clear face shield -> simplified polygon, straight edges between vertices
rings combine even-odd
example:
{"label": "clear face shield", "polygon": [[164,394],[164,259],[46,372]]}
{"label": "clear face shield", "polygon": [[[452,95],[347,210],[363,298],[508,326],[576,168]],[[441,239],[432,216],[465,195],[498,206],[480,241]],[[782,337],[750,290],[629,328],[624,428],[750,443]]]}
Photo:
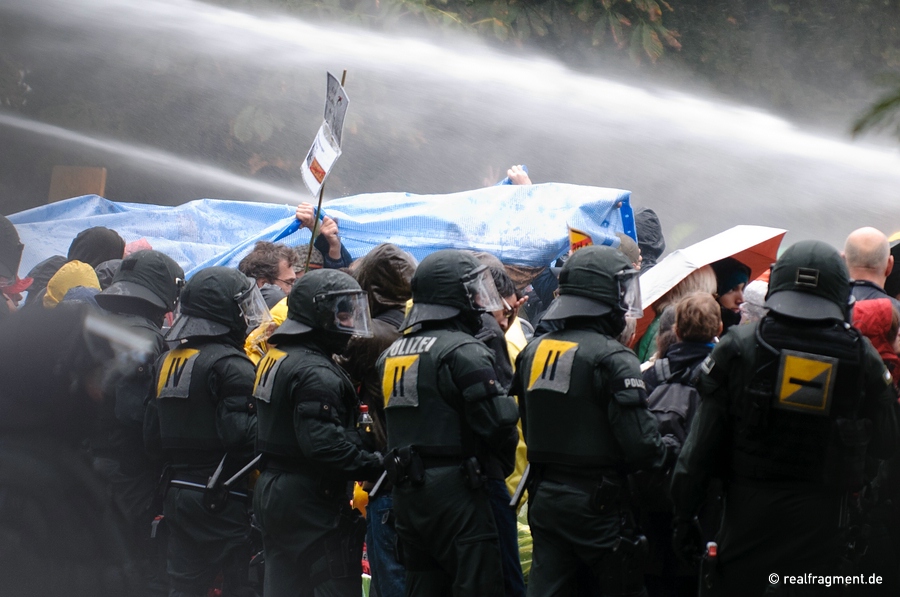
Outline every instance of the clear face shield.
{"label": "clear face shield", "polygon": [[487,267],[483,265],[478,267],[461,279],[466,291],[471,307],[476,310],[486,312],[500,311],[504,309],[504,304],[494,284],[492,275]]}
{"label": "clear face shield", "polygon": [[175,319],[177,319],[181,314],[181,294],[186,284],[185,278],[175,278],[175,282],[177,289],[177,294],[174,307],[170,313],[165,316],[163,327],[163,333],[170,329]]}
{"label": "clear face shield", "polygon": [[625,313],[626,317],[638,319],[643,316],[642,304],[639,277],[639,271],[634,269],[626,269],[616,274],[618,284],[619,298],[619,306]]}
{"label": "clear face shield", "polygon": [[333,292],[316,296],[315,301],[317,310],[323,317],[323,328],[328,331],[333,331],[363,337],[372,337],[372,325],[366,291],[348,290]]}
{"label": "clear face shield", "polygon": [[248,289],[233,298],[239,307],[248,329],[254,329],[262,325],[271,323],[273,320],[268,308],[258,286],[253,282]]}

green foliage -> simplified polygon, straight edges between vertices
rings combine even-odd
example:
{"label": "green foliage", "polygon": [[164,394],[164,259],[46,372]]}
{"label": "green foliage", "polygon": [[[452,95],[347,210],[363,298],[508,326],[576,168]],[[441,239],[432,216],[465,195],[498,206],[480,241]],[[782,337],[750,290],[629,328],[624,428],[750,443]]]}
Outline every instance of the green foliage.
{"label": "green foliage", "polygon": [[869,131],[880,130],[888,130],[900,139],[900,76],[893,76],[885,79],[885,83],[891,84],[892,88],[880,98],[863,114],[858,118],[854,124],[852,131],[855,136]]}
{"label": "green foliage", "polygon": [[663,24],[663,14],[675,10],[664,0],[312,0],[220,0],[220,3],[246,9],[268,7],[292,14],[306,16],[315,15],[387,29],[404,24],[422,24],[432,27],[447,27],[477,32],[500,43],[519,45],[527,41],[536,42],[552,50],[579,47],[628,49],[633,59],[639,62],[645,58],[655,63],[667,50],[677,50],[681,47],[677,32]]}

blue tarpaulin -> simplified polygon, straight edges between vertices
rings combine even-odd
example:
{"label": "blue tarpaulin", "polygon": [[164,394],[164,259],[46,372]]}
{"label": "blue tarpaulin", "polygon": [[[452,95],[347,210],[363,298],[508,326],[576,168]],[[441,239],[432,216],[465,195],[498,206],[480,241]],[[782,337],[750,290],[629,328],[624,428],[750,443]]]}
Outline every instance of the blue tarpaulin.
{"label": "blue tarpaulin", "polygon": [[[324,213],[338,221],[343,244],[356,259],[381,242],[393,242],[420,260],[435,250],[446,248],[470,249],[492,253],[508,265],[546,266],[568,248],[567,224],[592,235],[596,244],[618,245],[617,232],[624,232],[636,239],[629,191],[555,183],[520,186],[504,185],[444,195],[416,195],[398,192],[358,195],[330,201],[323,206]],[[104,226],[117,231],[128,242],[146,239],[153,248],[165,252],[181,264],[189,276],[202,267],[214,265],[235,266],[258,240],[274,240],[293,227],[295,206],[207,199],[192,201],[176,207],[114,202],[95,196],[82,196],[10,215],[25,246],[19,275],[23,275],[46,257],[67,254],[69,244],[80,231],[93,226]],[[308,229],[290,232],[279,241],[291,245],[309,243]]]}

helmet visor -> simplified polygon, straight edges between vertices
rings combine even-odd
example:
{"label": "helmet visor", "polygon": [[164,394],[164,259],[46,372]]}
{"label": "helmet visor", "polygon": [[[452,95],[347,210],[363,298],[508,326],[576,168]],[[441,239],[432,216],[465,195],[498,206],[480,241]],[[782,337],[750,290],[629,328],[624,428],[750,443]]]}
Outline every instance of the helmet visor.
{"label": "helmet visor", "polygon": [[322,317],[323,329],[363,337],[372,337],[372,325],[366,291],[348,290],[327,293],[315,297],[316,308]]}
{"label": "helmet visor", "polygon": [[252,283],[248,289],[234,297],[235,301],[237,302],[248,329],[253,329],[265,324],[271,323],[273,320],[265,301],[256,283]]}
{"label": "helmet visor", "polygon": [[625,313],[626,317],[641,318],[643,314],[638,270],[632,269],[627,269],[616,274],[618,284],[619,300],[619,306]]}
{"label": "helmet visor", "polygon": [[487,266],[482,265],[477,268],[465,276],[461,279],[466,291],[470,305],[474,310],[487,312],[500,311],[504,309],[504,305],[500,296],[494,284],[492,276]]}

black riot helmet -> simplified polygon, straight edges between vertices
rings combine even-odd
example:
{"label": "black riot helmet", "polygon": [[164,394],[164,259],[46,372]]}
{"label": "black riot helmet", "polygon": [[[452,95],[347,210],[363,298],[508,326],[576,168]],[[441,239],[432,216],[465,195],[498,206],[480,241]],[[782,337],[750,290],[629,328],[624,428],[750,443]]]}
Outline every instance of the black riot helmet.
{"label": "black riot helmet", "polygon": [[594,245],[579,249],[568,258],[559,275],[559,289],[560,295],[552,304],[542,319],[553,320],[566,319],[572,317],[594,317],[612,313],[635,318],[642,317],[640,289],[638,273],[623,253],[611,247]]}
{"label": "black riot helmet", "polygon": [[347,339],[351,336],[372,337],[371,319],[366,294],[352,276],[338,270],[328,269],[312,270],[305,274],[294,284],[287,300],[288,311],[287,318],[275,331],[269,339],[270,343],[277,344],[288,336],[304,334],[315,330],[339,335]]}
{"label": "black riot helmet", "polygon": [[222,267],[210,267],[197,272],[186,285],[181,293],[180,314],[166,335],[166,340],[177,340],[201,336],[219,336],[235,332],[245,332],[249,328],[253,329],[273,320],[255,281],[234,268]]}
{"label": "black riot helmet", "polygon": [[139,303],[157,310],[162,313],[173,311],[181,288],[184,284],[184,271],[173,259],[163,253],[153,250],[146,250],[137,252],[123,259],[111,285],[95,297],[97,302],[103,308],[117,313],[129,304]]}
{"label": "black riot helmet", "polygon": [[401,327],[401,331],[424,321],[436,321],[454,318],[462,313],[475,314],[503,309],[503,303],[495,287],[491,273],[488,267],[479,263],[473,255],[458,250],[446,249],[431,254],[421,261],[411,281],[413,305]]}
{"label": "black riot helmet", "polygon": [[832,320],[844,321],[848,315],[850,296],[850,279],[846,263],[837,250],[822,241],[809,240],[798,242],[787,249],[772,267],[765,305],[772,312],[804,320]]}

